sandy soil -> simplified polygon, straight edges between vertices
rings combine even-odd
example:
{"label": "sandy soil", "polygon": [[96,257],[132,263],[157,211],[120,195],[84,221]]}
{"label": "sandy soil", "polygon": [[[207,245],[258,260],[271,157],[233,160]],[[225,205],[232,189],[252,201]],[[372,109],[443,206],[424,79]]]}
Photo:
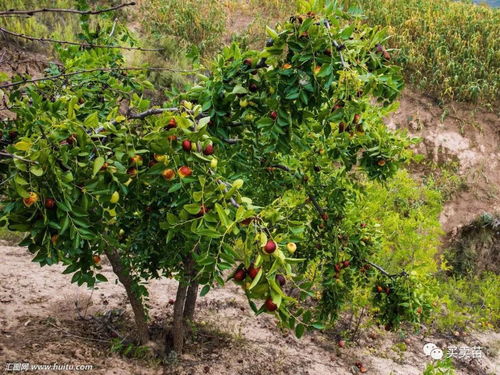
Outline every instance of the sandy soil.
{"label": "sandy soil", "polygon": [[[112,352],[110,342],[117,334],[124,336],[132,334],[131,313],[127,305],[124,289],[117,283],[109,265],[104,261],[104,273],[109,281],[92,290],[69,283],[70,276],[61,274],[62,267],[58,266],[40,268],[38,264],[32,263],[30,255],[24,248],[9,246],[2,244],[0,251],[0,366],[7,362],[29,362],[33,364],[92,364],[94,369],[85,373],[110,375],[143,374],[208,374],[227,375],[236,373],[255,374],[326,375],[359,373],[354,363],[360,360],[371,374],[418,375],[431,360],[422,351],[425,342],[432,342],[442,348],[450,346],[482,346],[483,359],[458,362],[459,374],[500,374],[500,333],[494,333],[444,337],[426,337],[424,328],[419,335],[408,337],[375,329],[361,328],[358,342],[347,341],[346,348],[338,348],[336,333],[315,333],[298,340],[292,335],[277,329],[270,315],[254,317],[238,287],[232,284],[216,290],[199,300],[195,327],[181,358],[168,358],[165,365],[156,360],[132,359]],[[176,282],[169,280],[161,280],[149,283],[152,330],[157,331],[171,320],[172,308],[168,301],[175,296]],[[61,371],[55,372],[46,371],[42,373],[74,373]]]}
{"label": "sandy soil", "polygon": [[[444,230],[448,232],[468,223],[484,212],[500,212],[500,121],[498,115],[464,103],[448,103],[445,108],[441,108],[431,98],[405,89],[400,101],[400,108],[387,121],[388,125],[394,128],[407,129],[410,134],[421,138],[422,142],[415,147],[417,152],[426,156],[427,161],[432,161],[439,167],[456,169],[456,174],[464,180],[463,188],[456,192],[452,196],[445,204],[440,219]],[[426,174],[429,170],[419,170],[420,174]]]}

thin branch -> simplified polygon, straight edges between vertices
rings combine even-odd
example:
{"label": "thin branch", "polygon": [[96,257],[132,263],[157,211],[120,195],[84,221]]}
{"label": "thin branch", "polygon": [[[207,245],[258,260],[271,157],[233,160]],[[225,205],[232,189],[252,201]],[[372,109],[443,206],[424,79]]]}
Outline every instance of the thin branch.
{"label": "thin branch", "polygon": [[111,31],[109,35],[110,38],[114,33],[117,22],[117,18],[115,18],[113,24]]}
{"label": "thin branch", "polygon": [[402,272],[395,274],[390,274],[386,271],[380,266],[374,263],[367,261],[366,262],[366,263],[372,266],[385,275],[391,278],[393,278],[403,276],[408,276],[407,272],[403,270]]}
{"label": "thin branch", "polygon": [[150,51],[160,51],[164,49],[150,49],[138,47],[115,46],[113,45],[105,45],[86,43],[81,43],[69,41],[52,39],[50,38],[39,38],[13,32],[1,27],[0,26],[0,31],[6,34],[16,37],[32,41],[36,41],[44,43],[55,43],[80,46],[91,48],[121,49],[129,50]]}
{"label": "thin branch", "polygon": [[233,138],[229,138],[227,139],[222,139],[222,141],[225,141],[223,142],[233,145],[231,144],[236,144],[242,140],[234,138],[232,139]]}
{"label": "thin branch", "polygon": [[[148,116],[153,115],[160,114],[166,112],[178,112],[180,108],[174,107],[170,108],[152,108],[143,112],[139,113],[133,113],[129,111],[126,115],[127,120],[128,119],[143,119]],[[98,133],[104,130],[104,127],[101,126],[96,129],[94,133]],[[115,125],[119,122],[116,121],[115,121],[110,122],[114,125]]]}
{"label": "thin branch", "polygon": [[78,71],[69,73],[63,73],[56,75],[52,76],[48,76],[35,79],[27,80],[20,81],[2,85],[0,85],[0,89],[31,83],[43,81],[48,80],[54,80],[81,74],[96,72],[124,71],[137,71],[141,70],[156,71],[167,71],[181,73],[191,73],[192,71],[181,70],[177,70],[169,68],[153,67],[143,67],[145,68],[137,67],[128,67],[124,68],[97,68],[85,70]]}
{"label": "thin branch", "polygon": [[274,168],[283,170],[287,172],[291,172],[290,168],[287,167],[283,165],[279,164],[274,164],[269,166],[272,168]]}
{"label": "thin branch", "polygon": [[162,114],[160,113],[169,112],[178,112],[180,108],[174,107],[170,108],[153,108],[140,113],[133,113],[127,114],[127,118],[130,119],[142,119],[151,115]]}
{"label": "thin branch", "polygon": [[[308,196],[311,202],[321,217],[323,217],[324,211],[318,203],[316,198],[315,197],[312,193],[308,192]],[[273,164],[269,167],[280,169],[287,172],[292,173],[294,172],[288,167],[284,165],[280,164]]]}
{"label": "thin branch", "polygon": [[49,12],[56,13],[68,13],[84,15],[95,15],[103,13],[117,10],[129,6],[133,6],[137,4],[134,2],[129,2],[112,7],[104,9],[98,10],[89,10],[85,11],[74,9],[45,8],[32,10],[19,10],[11,9],[3,11],[0,11],[0,16],[25,15],[31,16],[37,13],[45,13]]}
{"label": "thin branch", "polygon": [[[226,194],[229,190],[228,191],[228,186],[230,186],[230,184],[223,181],[219,179],[215,180],[221,185],[224,187],[224,191]],[[234,207],[239,208],[240,206],[241,205],[237,203],[235,199],[231,197],[230,200],[231,203]],[[213,171],[210,170],[211,173],[214,174]]]}
{"label": "thin branch", "polygon": [[[342,48],[338,43],[337,41],[333,40],[333,43],[335,47],[339,54],[341,62],[344,68],[347,68],[347,64],[346,64],[341,51],[342,49]],[[330,36],[331,37],[329,30],[330,30],[330,25],[328,21],[329,20],[325,20],[325,24],[327,29]]]}
{"label": "thin branch", "polygon": [[232,127],[236,127],[244,125],[244,123],[240,122],[232,122],[228,124],[228,125]]}
{"label": "thin branch", "polygon": [[26,159],[16,155],[10,153],[4,152],[0,152],[0,156],[2,156],[6,157],[20,160],[26,162],[36,164],[38,164],[38,162],[32,160]]}
{"label": "thin branch", "polygon": [[308,193],[308,196],[311,202],[322,218],[324,211],[319,205],[315,197],[315,196],[310,193]]}

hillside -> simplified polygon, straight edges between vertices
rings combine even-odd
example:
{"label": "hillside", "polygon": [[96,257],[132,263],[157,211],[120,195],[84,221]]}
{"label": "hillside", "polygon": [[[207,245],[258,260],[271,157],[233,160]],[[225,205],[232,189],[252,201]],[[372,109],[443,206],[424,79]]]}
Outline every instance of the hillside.
{"label": "hillside", "polygon": [[[420,292],[430,301],[428,320],[402,324],[398,329],[377,320],[381,307],[373,305],[365,290],[354,288],[334,325],[296,337],[293,331],[277,327],[278,313],[255,316],[247,301],[242,287],[231,281],[198,296],[196,315],[188,330],[182,355],[171,351],[176,297],[178,270],[144,283],[150,295],[144,299],[149,309],[151,340],[143,347],[135,338],[134,316],[125,291],[107,256],[92,258],[107,282],[97,282],[94,288],[78,287],[60,264],[40,268],[26,248],[18,246],[21,234],[0,229],[0,362],[18,361],[33,364],[92,364],[91,374],[114,375],[262,374],[307,375],[353,374],[361,373],[401,375],[470,374],[487,375],[500,373],[500,267],[498,255],[500,240],[500,124],[498,109],[498,41],[492,36],[498,28],[499,10],[462,3],[450,5],[449,0],[414,2],[391,0],[392,13],[380,2],[350,1],[343,3],[366,10],[361,25],[387,27],[392,37],[387,44],[391,58],[386,61],[402,67],[406,85],[398,100],[400,106],[383,120],[391,132],[400,130],[420,139],[411,145],[414,155],[387,181],[359,178],[365,203],[345,210],[348,220],[373,221],[382,240],[372,256],[391,280],[401,269],[422,281]],[[190,71],[201,64],[203,74],[213,69],[212,60],[224,46],[236,41],[243,48],[261,48],[266,42],[265,25],[273,26],[295,12],[293,4],[279,0],[169,1],[141,0],[135,5],[98,20],[110,39],[115,33],[123,36],[123,43],[161,51],[124,50],[124,66],[138,67],[144,64],[158,68],[143,75],[152,82],[140,94],[144,111],[148,105],[167,106],[202,80]],[[39,79],[67,63],[69,57],[50,44],[22,41],[4,33],[0,45],[0,84],[23,74]],[[71,16],[27,18],[28,26],[15,16],[0,26],[16,32],[77,41],[79,25]],[[434,343],[446,353],[456,347],[471,353],[478,348],[481,354],[435,360],[423,352],[425,343]],[[268,167],[263,186],[251,185],[258,195],[279,186],[284,167]],[[99,99],[103,106],[119,105],[118,113],[128,117],[128,102],[120,87],[115,96]],[[17,119],[6,92],[0,112],[3,128]],[[307,265],[303,277],[315,279],[321,259]],[[0,195],[0,223],[11,202]],[[208,212],[204,204],[191,213],[198,219]],[[197,151],[194,144],[182,145],[182,155]],[[229,280],[234,275],[233,264],[220,273]],[[55,7],[73,7],[70,0],[57,0]],[[249,106],[242,93],[238,93],[238,108]],[[104,158],[91,177],[106,169]],[[213,150],[197,159],[211,161]],[[470,21],[467,28],[458,27],[465,17]],[[78,102],[84,108],[93,93]],[[374,276],[372,290],[379,286],[380,278]],[[301,292],[287,285],[290,296]],[[8,7],[19,7],[15,0],[8,0]],[[317,290],[308,303],[319,301]],[[145,224],[135,211],[137,226]],[[358,8],[351,8],[354,19],[359,16]],[[254,177],[243,176],[246,187]],[[218,189],[228,195],[229,184]],[[102,63],[121,64],[121,54],[116,61]],[[338,165],[328,161],[326,170]],[[85,56],[85,47],[76,52]]]}

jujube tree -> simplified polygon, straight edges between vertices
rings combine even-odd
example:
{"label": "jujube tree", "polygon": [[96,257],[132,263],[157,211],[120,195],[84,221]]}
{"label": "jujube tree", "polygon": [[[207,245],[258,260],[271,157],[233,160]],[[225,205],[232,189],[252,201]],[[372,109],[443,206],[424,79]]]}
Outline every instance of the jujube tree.
{"label": "jujube tree", "polygon": [[[296,15],[274,29],[267,28],[269,39],[264,50],[241,50],[236,43],[224,48],[209,67],[198,72],[199,83],[179,95],[172,93],[163,107],[152,107],[143,92],[152,87],[139,70],[126,68],[119,49],[59,45],[56,50],[64,67],[51,66],[48,73],[59,78],[42,80],[34,84],[10,83],[9,101],[16,118],[3,124],[0,196],[4,199],[2,211],[10,229],[27,233],[21,244],[27,246],[41,265],[63,263],[73,282],[90,285],[107,280],[100,274],[102,253],[108,257],[132,304],[141,343],[150,340],[147,324],[147,280],[166,276],[180,281],[174,309],[173,348],[181,352],[186,321],[192,320],[199,284],[202,295],[229,280],[239,283],[256,315],[267,311],[300,337],[306,329],[321,329],[333,325],[354,286],[370,289],[381,320],[392,328],[403,320],[417,322],[426,316],[430,307],[406,272],[391,275],[369,260],[377,250],[380,236],[375,222],[362,222],[345,214],[349,207],[358,203],[366,179],[386,180],[408,159],[410,139],[387,129],[382,118],[396,108],[394,101],[403,85],[399,70],[390,64],[390,54],[384,49],[385,31],[366,27],[360,19],[333,7],[304,2]],[[83,15],[83,39],[89,44],[114,44],[129,36],[126,29],[89,28],[88,15]]]}

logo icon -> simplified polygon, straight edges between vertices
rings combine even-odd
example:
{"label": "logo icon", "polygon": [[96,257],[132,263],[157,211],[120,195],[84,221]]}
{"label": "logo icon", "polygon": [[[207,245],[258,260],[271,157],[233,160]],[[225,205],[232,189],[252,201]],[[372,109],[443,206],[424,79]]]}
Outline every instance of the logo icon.
{"label": "logo icon", "polygon": [[426,356],[430,356],[432,359],[439,360],[443,357],[443,351],[433,343],[426,343],[423,348],[423,350]]}

